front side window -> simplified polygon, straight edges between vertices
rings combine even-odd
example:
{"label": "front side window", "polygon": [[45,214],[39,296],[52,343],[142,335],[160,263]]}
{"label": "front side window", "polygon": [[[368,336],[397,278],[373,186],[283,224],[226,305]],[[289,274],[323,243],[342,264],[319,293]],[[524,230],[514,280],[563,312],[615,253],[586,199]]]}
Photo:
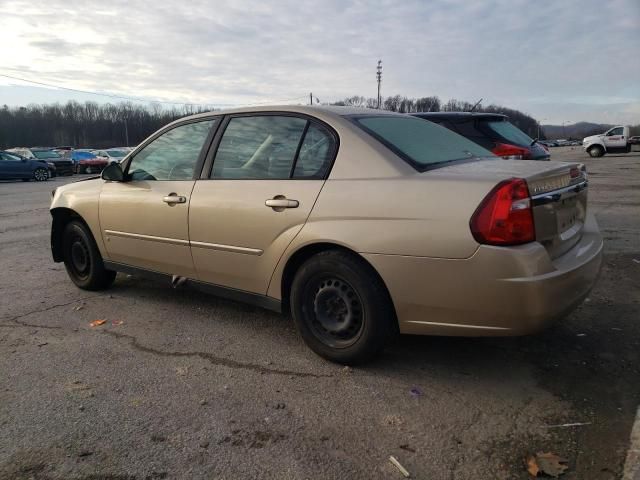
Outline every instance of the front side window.
{"label": "front side window", "polygon": [[231,118],[219,144],[214,161],[212,174],[213,178],[226,179],[286,179],[290,178],[292,167],[307,123],[305,119],[289,116],[264,115],[255,117],[247,116]]}
{"label": "front side window", "polygon": [[128,169],[130,181],[150,180],[164,181],[185,180],[192,180],[194,173],[195,167],[210,130],[217,120],[208,120],[181,125],[166,132],[147,145],[135,155],[131,161]]}
{"label": "front side window", "polygon": [[458,134],[434,123],[417,118],[392,115],[379,115],[373,116],[354,117],[355,123],[372,136],[389,148],[419,171],[424,171],[440,164],[463,160],[486,157],[495,157],[491,152]]}
{"label": "front side window", "polygon": [[623,128],[621,127],[617,127],[610,131],[608,135],[611,136],[623,135]]}

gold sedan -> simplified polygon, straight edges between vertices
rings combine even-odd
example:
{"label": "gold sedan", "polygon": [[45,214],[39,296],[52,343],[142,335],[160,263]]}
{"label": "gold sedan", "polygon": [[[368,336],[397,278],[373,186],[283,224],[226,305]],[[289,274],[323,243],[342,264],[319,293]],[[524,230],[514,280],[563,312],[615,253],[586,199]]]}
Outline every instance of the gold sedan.
{"label": "gold sedan", "polygon": [[572,310],[583,300],[595,282],[601,263],[602,239],[594,219],[587,211],[587,174],[582,164],[501,160],[471,141],[431,122],[404,115],[365,109],[288,106],[231,110],[187,117],[168,125],[144,141],[119,164],[108,165],[100,178],[62,186],[54,192],[51,206],[53,258],[64,263],[71,279],[80,288],[94,290],[110,287],[118,271],[139,274],[197,287],[223,296],[291,314],[304,341],[319,355],[341,363],[363,362],[379,352],[397,333],[476,336],[525,334],[537,330]]}

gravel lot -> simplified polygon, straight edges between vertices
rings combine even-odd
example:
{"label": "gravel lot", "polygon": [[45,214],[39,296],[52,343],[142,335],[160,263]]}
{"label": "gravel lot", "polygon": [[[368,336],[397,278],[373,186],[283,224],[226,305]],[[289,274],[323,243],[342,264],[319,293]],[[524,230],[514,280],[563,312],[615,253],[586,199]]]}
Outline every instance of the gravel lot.
{"label": "gravel lot", "polygon": [[[404,478],[387,459],[393,454],[416,479],[527,479],[524,458],[531,452],[552,451],[568,459],[567,479],[615,479],[621,475],[640,394],[640,152],[591,160],[578,148],[553,149],[553,159],[578,159],[586,163],[591,174],[590,202],[606,238],[605,259],[601,277],[587,302],[561,323],[539,335],[520,338],[482,339],[403,337],[375,364],[350,370],[321,360],[301,343],[289,318],[185,289],[181,290],[120,274],[112,290],[95,294],[77,290],[67,278],[63,265],[52,263],[49,247],[50,189],[74,179],[55,179],[45,183],[2,182],[0,190],[0,479],[96,479],[263,478],[285,479]],[[89,321],[107,319],[103,326],[91,328]],[[554,426],[568,423],[586,423],[571,427]]]}

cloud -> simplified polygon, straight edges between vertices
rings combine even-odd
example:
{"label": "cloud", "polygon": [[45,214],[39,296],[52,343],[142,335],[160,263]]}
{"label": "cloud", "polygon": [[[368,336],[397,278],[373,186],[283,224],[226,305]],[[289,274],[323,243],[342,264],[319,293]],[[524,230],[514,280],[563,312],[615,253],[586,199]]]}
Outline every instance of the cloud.
{"label": "cloud", "polygon": [[352,1],[329,0],[321,2],[297,0],[213,2],[206,0],[177,1],[123,0],[51,0],[43,2],[8,0],[0,6],[3,23],[0,40],[3,50],[2,72],[82,89],[114,92],[132,96],[212,104],[241,104],[303,97],[312,91],[325,102],[356,94],[376,96],[375,63],[382,57],[384,66],[383,93],[416,96],[438,95],[442,98],[478,99],[522,109],[544,105],[580,104],[585,106],[620,103],[630,105],[640,102],[637,80],[640,76],[640,63],[631,60],[632,53],[640,50],[640,4],[635,0],[616,0],[603,4],[596,0],[541,1],[509,0],[470,2],[462,0]]}

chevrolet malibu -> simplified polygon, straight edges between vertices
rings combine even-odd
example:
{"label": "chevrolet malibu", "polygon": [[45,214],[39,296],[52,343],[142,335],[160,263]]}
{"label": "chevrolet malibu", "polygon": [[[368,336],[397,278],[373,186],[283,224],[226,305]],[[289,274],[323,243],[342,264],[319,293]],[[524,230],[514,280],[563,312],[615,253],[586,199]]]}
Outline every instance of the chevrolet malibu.
{"label": "chevrolet malibu", "polygon": [[94,290],[109,288],[118,272],[146,275],[177,284],[189,284],[208,292],[282,312],[290,312],[305,343],[318,354],[335,362],[360,363],[379,353],[397,333],[470,336],[519,335],[536,331],[573,310],[587,296],[599,272],[603,243],[594,217],[587,209],[588,178],[583,164],[501,160],[480,146],[439,125],[405,115],[365,109],[310,107],[269,107],[216,112],[183,118],[154,133],[119,164],[110,164],[99,178],[56,188],[51,204],[52,224],[51,243],[54,261],[63,262],[72,281],[81,289]]}

